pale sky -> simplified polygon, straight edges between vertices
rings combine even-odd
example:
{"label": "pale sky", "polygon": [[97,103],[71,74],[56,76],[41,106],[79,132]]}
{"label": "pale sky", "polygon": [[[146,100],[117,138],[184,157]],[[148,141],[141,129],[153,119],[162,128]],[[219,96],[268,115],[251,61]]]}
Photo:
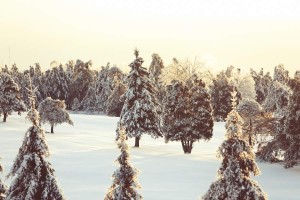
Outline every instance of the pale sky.
{"label": "pale sky", "polygon": [[50,62],[56,60],[64,64],[69,60],[80,59],[84,61],[92,60],[95,68],[110,62],[124,69],[134,59],[133,50],[137,46],[145,62],[145,67],[149,67],[152,53],[158,53],[166,65],[171,63],[173,57],[180,59],[189,58],[193,60],[196,57],[205,61],[215,69],[223,69],[230,65],[247,70],[251,67],[258,69],[264,67],[266,71],[273,71],[274,66],[281,63],[294,74],[295,69],[300,70],[300,1],[294,0],[175,0],[112,0],[108,1],[100,0],[0,0],[0,66],[9,63],[9,48],[10,50],[10,63],[16,63],[21,70],[37,62],[45,69],[50,67]]}

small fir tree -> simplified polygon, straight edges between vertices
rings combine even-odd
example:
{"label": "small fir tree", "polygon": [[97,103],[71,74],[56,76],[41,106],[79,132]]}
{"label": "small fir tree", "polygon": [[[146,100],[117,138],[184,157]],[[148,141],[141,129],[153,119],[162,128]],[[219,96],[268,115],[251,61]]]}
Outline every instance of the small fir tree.
{"label": "small fir tree", "polygon": [[54,126],[58,125],[56,124],[67,123],[73,126],[73,123],[71,119],[70,118],[69,114],[65,108],[66,108],[64,101],[58,100],[54,100],[50,97],[47,97],[46,99],[42,101],[39,105],[39,113],[41,113],[41,122],[44,123],[49,123],[51,126],[51,133],[54,133]]}
{"label": "small fir tree", "polygon": [[124,95],[125,101],[120,117],[119,126],[123,126],[125,128],[126,132],[129,137],[135,137],[135,147],[139,147],[139,141],[143,133],[144,134],[150,134],[153,138],[162,137],[160,118],[158,114],[158,109],[159,105],[156,96],[157,91],[152,82],[149,78],[149,74],[146,68],[142,67],[143,59],[139,55],[138,50],[135,50],[136,59],[130,64],[131,70],[127,78],[128,84],[128,89]]}
{"label": "small fir tree", "polygon": [[119,167],[113,174],[112,178],[113,182],[111,186],[108,190],[105,196],[104,200],[142,200],[143,198],[138,192],[141,188],[140,184],[138,182],[137,176],[139,172],[136,168],[134,168],[130,162],[130,154],[128,145],[126,143],[126,135],[124,129],[121,128],[119,131],[119,140],[117,144],[119,149],[120,149],[121,153],[117,160],[115,161],[118,163]]}
{"label": "small fir tree", "polygon": [[256,164],[255,160],[255,156],[251,147],[247,142],[241,139],[241,127],[243,123],[241,117],[234,108],[228,115],[226,123],[227,134],[226,135],[227,139],[223,142],[219,148],[218,152],[218,156],[223,158],[221,166],[218,171],[218,180],[213,183],[212,184],[206,194],[201,199],[208,200],[224,200],[228,199],[235,200],[266,200],[267,196],[262,190],[258,184],[258,183],[251,179],[250,175],[251,171],[254,175],[258,175],[260,172]]}
{"label": "small fir tree", "polygon": [[[5,195],[7,188],[5,184],[3,183],[1,179],[0,180],[0,200],[4,200],[5,199]],[[3,168],[0,162],[0,173],[2,173],[3,172]],[[1,160],[1,156],[0,158]]]}
{"label": "small fir tree", "polygon": [[7,117],[14,111],[21,112],[25,111],[26,107],[20,97],[20,93],[18,85],[17,85],[9,74],[5,73],[0,73],[0,115],[2,112],[3,116],[3,122],[6,122]]}
{"label": "small fir tree", "polygon": [[54,170],[50,163],[47,159],[50,155],[49,149],[45,139],[44,131],[39,126],[39,114],[35,107],[34,92],[31,88],[31,95],[29,95],[31,103],[31,108],[27,114],[27,118],[32,122],[32,126],[26,131],[23,143],[16,158],[8,176],[13,179],[9,188],[6,194],[6,199],[21,199],[38,200],[61,200],[65,199],[63,193],[58,185],[56,178],[54,174]]}

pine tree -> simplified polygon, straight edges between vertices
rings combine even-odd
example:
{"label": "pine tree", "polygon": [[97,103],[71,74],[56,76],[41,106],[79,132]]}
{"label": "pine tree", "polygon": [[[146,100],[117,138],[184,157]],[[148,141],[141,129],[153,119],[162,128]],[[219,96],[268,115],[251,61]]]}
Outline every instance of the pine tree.
{"label": "pine tree", "polygon": [[162,137],[160,118],[157,112],[158,107],[158,103],[156,97],[156,90],[152,82],[149,78],[149,74],[147,70],[142,66],[143,60],[139,55],[138,51],[135,50],[136,59],[130,64],[131,70],[127,78],[128,82],[128,89],[124,95],[125,97],[125,102],[121,114],[119,124],[125,128],[126,132],[129,137],[135,137],[135,146],[139,148],[139,141],[143,133],[144,134],[150,134],[153,138]]}
{"label": "pine tree", "polygon": [[81,105],[77,98],[76,97],[73,101],[72,108],[72,110],[76,112],[79,111]]}
{"label": "pine tree", "polygon": [[106,114],[110,116],[114,116],[119,117],[121,113],[124,103],[124,98],[122,98],[122,96],[126,91],[126,87],[123,83],[119,82],[120,83],[116,83],[116,85],[110,96],[107,101],[107,103]]}
{"label": "pine tree", "polygon": [[[97,101],[96,86],[96,82],[91,82],[89,85],[88,90],[85,97],[83,99],[81,103],[82,107],[82,109],[86,112],[91,114],[95,112],[97,109],[96,110],[97,105]],[[76,97],[75,100],[76,98],[78,102],[78,100]]]}
{"label": "pine tree", "polygon": [[269,72],[265,74],[264,75],[263,68],[262,68],[260,72],[258,73],[252,69],[251,70],[250,74],[251,74],[255,82],[256,100],[258,103],[262,105],[266,98],[268,94],[269,88],[272,82],[272,77],[271,77]]}
{"label": "pine tree", "polygon": [[42,101],[39,105],[39,112],[41,116],[41,122],[44,123],[49,123],[51,126],[51,133],[54,133],[54,129],[53,131],[55,125],[63,123],[67,123],[71,125],[73,125],[73,123],[68,113],[65,108],[66,108],[64,101],[58,100],[54,100],[50,97],[47,97],[46,99]]}
{"label": "pine tree", "polygon": [[48,78],[49,82],[49,95],[52,99],[56,99],[65,100],[68,98],[69,88],[67,82],[67,78],[64,70],[61,64],[60,66],[54,67],[51,70]]}
{"label": "pine tree", "polygon": [[149,68],[149,77],[153,82],[158,91],[157,98],[159,102],[160,105],[162,105],[162,102],[166,92],[165,89],[165,85],[162,79],[162,70],[164,69],[164,65],[163,61],[159,55],[155,53],[153,54],[152,55],[152,61]]}
{"label": "pine tree", "polygon": [[284,127],[284,132],[285,138],[286,140],[284,145],[286,148],[286,150],[284,154],[284,159],[285,167],[287,168],[292,167],[300,163],[300,80],[298,79],[294,79],[289,82],[293,91],[293,93],[290,99],[288,107],[288,113],[285,120]]}
{"label": "pine tree", "polygon": [[137,176],[139,172],[136,168],[134,168],[130,162],[130,154],[128,145],[126,143],[126,135],[124,129],[121,128],[118,132],[119,132],[119,140],[117,144],[119,149],[120,149],[121,153],[117,160],[115,161],[118,163],[119,167],[113,174],[112,178],[113,182],[111,186],[108,190],[105,196],[104,200],[142,200],[143,198],[138,192],[138,191],[141,187],[139,183],[138,182]]}
{"label": "pine tree", "polygon": [[228,78],[225,73],[225,72],[222,71],[221,73],[217,75],[216,79],[213,80],[213,84],[210,87],[211,98],[211,102],[213,110],[213,116],[215,121],[225,121],[227,115],[232,109],[232,98],[231,93],[233,92],[234,88],[234,87],[230,82]]}
{"label": "pine tree", "polygon": [[[5,199],[5,195],[7,188],[4,184],[0,178],[0,200],[4,200]],[[0,173],[4,172],[3,171],[3,168],[0,162]],[[1,160],[1,156],[0,158]]]}
{"label": "pine tree", "polygon": [[164,127],[165,137],[167,141],[181,141],[184,153],[191,153],[193,147],[193,143],[198,140],[208,140],[212,137],[213,125],[212,115],[211,113],[212,111],[210,103],[210,96],[206,88],[205,89],[205,84],[202,80],[198,80],[196,76],[194,77],[185,84],[185,83],[177,81],[173,81],[172,84],[167,86],[167,93],[165,97],[163,102],[164,106],[163,111],[163,123]]}
{"label": "pine tree", "polygon": [[6,122],[7,117],[14,111],[21,112],[26,110],[25,104],[23,102],[20,97],[19,87],[18,86],[14,81],[9,74],[5,73],[0,73],[0,114],[2,113],[4,117],[3,118],[3,122]]}
{"label": "pine tree", "polygon": [[47,200],[61,200],[65,199],[63,194],[57,182],[56,178],[54,174],[54,170],[50,163],[47,159],[50,155],[49,149],[45,139],[44,131],[39,126],[39,114],[35,108],[34,96],[34,92],[31,88],[30,102],[31,100],[31,108],[27,114],[27,118],[32,122],[32,126],[26,131],[23,143],[19,150],[18,154],[15,160],[12,168],[8,176],[13,179],[9,188],[6,194],[6,199],[14,199]]}
{"label": "pine tree", "polygon": [[211,184],[209,189],[202,199],[207,200],[223,200],[227,199],[236,200],[263,200],[267,199],[267,195],[263,192],[258,183],[252,180],[250,176],[250,172],[257,176],[260,172],[255,161],[255,156],[251,147],[247,142],[241,139],[241,132],[242,120],[238,113],[234,109],[228,114],[226,123],[227,133],[226,135],[227,139],[223,142],[219,148],[218,152],[218,156],[223,158],[221,166],[218,171],[218,180]]}

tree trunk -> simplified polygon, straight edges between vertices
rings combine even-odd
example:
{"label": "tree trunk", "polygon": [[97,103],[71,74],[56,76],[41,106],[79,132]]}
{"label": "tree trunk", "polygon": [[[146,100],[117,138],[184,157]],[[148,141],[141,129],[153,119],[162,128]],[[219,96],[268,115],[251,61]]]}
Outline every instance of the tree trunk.
{"label": "tree trunk", "polygon": [[53,131],[54,128],[54,125],[51,125],[51,133],[54,133],[54,129]]}
{"label": "tree trunk", "polygon": [[139,145],[140,137],[135,137],[135,147],[139,147]]}
{"label": "tree trunk", "polygon": [[5,111],[4,113],[3,122],[6,122],[7,117],[7,113]]}
{"label": "tree trunk", "polygon": [[190,154],[193,147],[192,148],[193,142],[191,141],[186,141],[185,139],[181,139],[181,142],[183,150],[185,154]]}
{"label": "tree trunk", "polygon": [[251,139],[252,131],[252,121],[250,117],[250,122],[249,127],[250,125],[249,129],[250,127],[249,134],[249,145],[252,146],[252,137]]}

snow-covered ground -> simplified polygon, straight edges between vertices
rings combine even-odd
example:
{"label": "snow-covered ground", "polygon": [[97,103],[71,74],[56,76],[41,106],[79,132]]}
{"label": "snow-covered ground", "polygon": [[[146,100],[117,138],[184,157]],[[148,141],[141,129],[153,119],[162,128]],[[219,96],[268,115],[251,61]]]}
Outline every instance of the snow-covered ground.
{"label": "snow-covered ground", "polygon": [[[96,115],[70,114],[75,126],[64,125],[60,125],[54,128],[55,134],[46,133],[46,137],[51,153],[50,161],[56,171],[56,176],[67,199],[72,200],[90,200],[103,199],[105,193],[107,189],[111,184],[111,176],[115,169],[114,161],[119,154],[119,152],[114,141],[116,125],[118,118]],[[195,144],[191,155],[184,155],[180,143],[173,142],[165,144],[163,139],[154,140],[148,136],[144,136],[140,142],[140,148],[131,148],[132,164],[141,171],[139,178],[142,188],[141,193],[145,199],[154,200],[193,200],[197,199],[207,191],[210,185],[216,178],[217,170],[220,164],[220,160],[216,158],[216,151],[222,141],[223,141],[225,132],[224,123],[215,123],[213,138],[208,142],[199,142]],[[267,192],[270,200],[300,200],[300,167],[296,167],[291,169],[285,169],[279,164],[258,163],[262,172],[261,176],[255,178],[259,183],[265,192]],[[8,172],[17,154],[18,150],[21,145],[24,135],[30,124],[25,118],[25,113],[21,116],[14,114],[8,117],[7,123],[0,122],[0,156],[4,158],[1,161],[5,168],[5,173],[1,176],[2,180]],[[129,139],[129,145],[133,147],[134,139]],[[50,131],[50,126],[43,126],[46,131]],[[7,185],[11,180],[6,180]]]}

